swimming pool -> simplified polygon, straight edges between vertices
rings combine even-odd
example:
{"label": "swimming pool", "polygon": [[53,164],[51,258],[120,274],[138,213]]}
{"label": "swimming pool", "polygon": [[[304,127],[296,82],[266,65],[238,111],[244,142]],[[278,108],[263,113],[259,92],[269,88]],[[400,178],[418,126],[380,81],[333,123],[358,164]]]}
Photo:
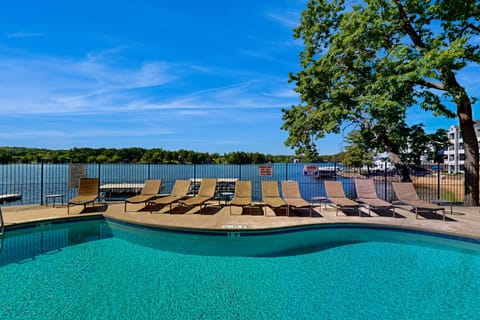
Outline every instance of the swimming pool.
{"label": "swimming pool", "polygon": [[238,319],[368,319],[376,317],[383,319],[472,319],[477,317],[480,300],[480,244],[435,237],[419,233],[403,232],[374,228],[361,228],[357,225],[299,228],[262,233],[212,232],[201,234],[186,231],[174,232],[137,228],[112,221],[95,220],[63,224],[42,224],[33,229],[10,231],[4,239],[0,256],[0,318],[5,319]]}

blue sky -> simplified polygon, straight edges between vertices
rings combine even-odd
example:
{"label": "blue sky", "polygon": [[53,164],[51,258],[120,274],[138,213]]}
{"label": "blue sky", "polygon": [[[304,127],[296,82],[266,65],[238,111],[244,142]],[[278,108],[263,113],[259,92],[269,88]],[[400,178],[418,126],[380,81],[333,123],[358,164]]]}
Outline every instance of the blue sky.
{"label": "blue sky", "polygon": [[[302,43],[292,39],[292,28],[297,25],[306,0],[239,1],[124,1],[25,1],[2,1],[0,7],[0,145],[63,149],[76,147],[111,148],[132,147],[178,149],[223,153],[241,151],[277,154],[294,154],[284,143],[287,133],[281,129],[281,109],[298,103],[298,97],[293,91],[294,84],[288,84],[288,73],[299,70],[298,54],[302,49]],[[471,94],[480,96],[479,68],[458,75]],[[318,143],[320,154],[331,154],[341,151],[343,145],[341,136],[330,136]],[[425,123],[429,130],[456,124],[456,120],[439,121],[427,115],[412,113],[412,120]]]}

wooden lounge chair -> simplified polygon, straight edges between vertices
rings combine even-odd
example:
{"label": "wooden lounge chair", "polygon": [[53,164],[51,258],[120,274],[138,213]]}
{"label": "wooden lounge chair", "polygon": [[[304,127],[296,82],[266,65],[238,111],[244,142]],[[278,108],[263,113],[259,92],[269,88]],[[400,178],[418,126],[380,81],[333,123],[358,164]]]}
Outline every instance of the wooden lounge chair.
{"label": "wooden lounge chair", "polygon": [[85,209],[88,203],[94,203],[98,199],[99,195],[99,178],[80,178],[79,183],[78,189],[77,196],[69,200],[67,204],[67,214],[69,214],[70,205],[83,205]]}
{"label": "wooden lounge chair", "polygon": [[312,209],[312,204],[303,199],[300,192],[299,186],[297,181],[282,181],[282,188],[283,198],[287,204],[287,215],[289,215],[290,208],[293,207],[294,209],[299,208],[309,208],[309,214],[311,217]]}
{"label": "wooden lounge chair", "polygon": [[168,196],[162,197],[152,200],[148,201],[148,205],[169,205],[171,212],[172,204],[186,198],[189,190],[190,184],[190,180],[176,180],[171,192]]}
{"label": "wooden lounge chair", "polygon": [[126,211],[127,207],[127,203],[145,203],[145,204],[149,201],[159,196],[161,185],[161,180],[146,180],[143,188],[140,194],[129,198],[125,200],[124,207],[124,211]]}
{"label": "wooden lounge chair", "polygon": [[416,220],[418,217],[418,210],[424,210],[436,212],[437,211],[443,211],[443,221],[445,221],[445,208],[429,202],[420,199],[414,188],[413,183],[401,182],[392,182],[392,186],[395,194],[398,200],[396,203],[401,205],[405,205],[413,207],[416,215]]}
{"label": "wooden lounge chair", "polygon": [[230,215],[231,213],[231,206],[238,206],[242,207],[242,214],[244,209],[247,206],[251,206],[252,204],[252,185],[251,181],[236,181],[235,186],[235,191],[233,199],[229,202],[230,208]]}
{"label": "wooden lounge chair", "polygon": [[[263,203],[267,206],[274,210],[279,208],[286,207],[288,206],[284,199],[281,198],[279,192],[278,186],[278,182],[276,181],[262,181],[261,183],[262,191],[262,195]],[[266,208],[265,210],[265,216],[266,214]]]}
{"label": "wooden lounge chair", "polygon": [[205,206],[206,208],[206,202],[214,198],[216,189],[217,179],[211,178],[202,178],[198,192],[197,196],[181,201],[182,205],[190,207],[200,206],[200,214]]}
{"label": "wooden lounge chair", "polygon": [[395,207],[393,204],[383,200],[378,197],[373,180],[369,179],[355,179],[355,184],[357,195],[357,201],[367,206],[369,215],[372,208],[382,208],[392,210],[393,214],[393,217],[395,217]]}
{"label": "wooden lounge chair", "polygon": [[359,203],[348,198],[345,195],[342,183],[339,181],[324,181],[325,188],[327,197],[327,199],[335,205],[336,209],[336,216],[340,207],[340,209],[348,208],[353,209],[357,209],[359,217],[361,213]]}

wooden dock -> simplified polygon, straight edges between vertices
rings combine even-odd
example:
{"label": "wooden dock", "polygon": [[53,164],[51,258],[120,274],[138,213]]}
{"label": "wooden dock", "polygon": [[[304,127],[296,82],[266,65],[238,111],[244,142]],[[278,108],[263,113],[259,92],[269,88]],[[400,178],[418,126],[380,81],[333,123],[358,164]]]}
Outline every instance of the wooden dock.
{"label": "wooden dock", "polygon": [[21,200],[22,196],[22,194],[3,194],[5,195],[0,195],[0,204],[3,204],[5,202],[11,202],[19,200]]}

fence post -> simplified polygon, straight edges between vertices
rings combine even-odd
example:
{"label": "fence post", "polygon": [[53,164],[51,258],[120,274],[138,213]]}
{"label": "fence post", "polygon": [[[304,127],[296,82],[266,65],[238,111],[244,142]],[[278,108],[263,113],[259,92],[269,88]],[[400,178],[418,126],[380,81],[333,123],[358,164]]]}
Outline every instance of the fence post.
{"label": "fence post", "polygon": [[239,164],[239,168],[238,179],[241,180],[242,168],[242,164]]}
{"label": "fence post", "polygon": [[44,160],[42,157],[41,162],[41,166],[40,189],[40,198],[41,196],[40,203],[42,207],[43,205],[43,201],[44,195],[43,197],[44,189]]}
{"label": "fence post", "polygon": [[389,197],[388,199],[387,194],[388,196],[387,191],[387,163],[385,160],[384,165],[384,190],[385,200],[388,201],[389,201]]}
{"label": "fence post", "polygon": [[101,163],[98,163],[98,174],[97,174],[99,182],[100,184],[101,174]]}
{"label": "fence post", "polygon": [[441,199],[440,194],[440,164],[437,160],[437,199]]}
{"label": "fence post", "polygon": [[[197,181],[196,174],[196,165],[197,164],[193,163],[193,180],[194,186]],[[198,194],[198,190],[199,189],[195,188],[194,193],[195,195]]]}
{"label": "fence post", "polygon": [[150,180],[150,163],[149,161],[147,165],[148,165],[147,169],[148,167],[147,174],[147,179]]}
{"label": "fence post", "polygon": [[285,180],[288,180],[288,162],[286,162],[285,165]]}

